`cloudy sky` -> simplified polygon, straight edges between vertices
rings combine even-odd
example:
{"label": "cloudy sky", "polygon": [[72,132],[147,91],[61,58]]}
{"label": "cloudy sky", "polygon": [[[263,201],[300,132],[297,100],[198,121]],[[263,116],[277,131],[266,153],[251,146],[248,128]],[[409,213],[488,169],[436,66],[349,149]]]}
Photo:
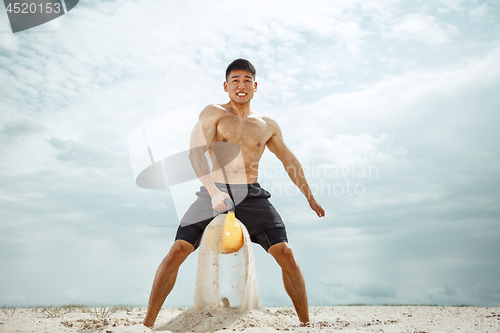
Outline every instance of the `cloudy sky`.
{"label": "cloudy sky", "polygon": [[[500,98],[500,6],[497,1],[461,0],[251,1],[82,1],[71,12],[49,23],[12,35],[5,10],[0,13],[0,305],[80,304],[146,304],[155,270],[172,245],[178,220],[171,191],[139,188],[135,183],[129,152],[129,135],[143,123],[164,113],[194,104],[198,111],[208,104],[229,101],[222,88],[225,68],[234,58],[243,57],[255,63],[259,88],[252,105],[255,110],[275,118],[282,127],[285,140],[305,167],[308,180],[327,215],[318,219],[281,169],[281,163],[267,150],[261,163],[260,183],[273,194],[271,200],[285,220],[291,245],[305,275],[310,305],[381,304],[500,305],[500,176],[499,122]],[[253,246],[262,305],[292,305],[282,286],[280,270],[272,258],[257,245]],[[165,305],[192,305],[197,256],[195,252],[181,268],[176,285]]]}

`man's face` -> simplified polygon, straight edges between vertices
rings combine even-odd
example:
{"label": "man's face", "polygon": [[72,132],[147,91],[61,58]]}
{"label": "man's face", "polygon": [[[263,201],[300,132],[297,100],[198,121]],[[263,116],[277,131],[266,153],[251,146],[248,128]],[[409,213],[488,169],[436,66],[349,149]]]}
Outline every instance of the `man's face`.
{"label": "man's face", "polygon": [[232,70],[228,76],[226,82],[224,82],[224,91],[228,92],[231,101],[233,101],[239,104],[244,104],[249,102],[253,97],[254,93],[257,89],[257,84],[254,79],[251,73],[245,70]]}

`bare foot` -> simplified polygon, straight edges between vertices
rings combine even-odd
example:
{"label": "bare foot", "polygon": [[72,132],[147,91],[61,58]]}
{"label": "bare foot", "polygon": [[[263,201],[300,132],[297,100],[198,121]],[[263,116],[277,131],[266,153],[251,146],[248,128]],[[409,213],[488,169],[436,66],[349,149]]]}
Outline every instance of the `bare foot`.
{"label": "bare foot", "polygon": [[143,322],[143,326],[144,326],[149,329],[153,330],[153,326],[155,325],[151,326],[146,326]]}

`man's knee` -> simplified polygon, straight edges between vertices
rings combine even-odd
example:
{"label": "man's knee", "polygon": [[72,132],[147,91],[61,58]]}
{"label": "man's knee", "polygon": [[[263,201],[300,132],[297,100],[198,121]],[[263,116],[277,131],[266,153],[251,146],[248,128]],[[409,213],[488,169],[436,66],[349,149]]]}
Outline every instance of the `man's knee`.
{"label": "man's knee", "polygon": [[168,259],[173,260],[177,260],[181,259],[183,261],[188,255],[194,251],[194,246],[188,242],[183,240],[178,239],[174,243],[171,248],[168,255],[167,256]]}
{"label": "man's knee", "polygon": [[287,242],[281,242],[270,247],[268,252],[273,256],[280,265],[292,265],[290,264],[296,265],[296,261],[294,257],[293,252],[291,248],[288,244]]}

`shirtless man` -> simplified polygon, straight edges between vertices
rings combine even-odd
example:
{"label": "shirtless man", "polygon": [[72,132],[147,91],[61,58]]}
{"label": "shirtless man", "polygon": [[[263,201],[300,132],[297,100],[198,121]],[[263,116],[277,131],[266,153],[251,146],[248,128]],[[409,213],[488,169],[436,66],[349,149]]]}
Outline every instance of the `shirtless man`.
{"label": "shirtless man", "polygon": [[[252,242],[258,243],[273,256],[281,268],[284,286],[293,303],[301,323],[309,323],[308,305],[304,277],[287,241],[286,229],[279,215],[268,200],[270,194],[258,185],[258,165],[266,146],[273,152],[282,163],[291,179],[306,197],[311,208],[320,218],[326,214],[314,197],[306,180],[299,161],[284,142],[280,128],[275,120],[261,115],[250,108],[250,102],[257,90],[255,79],[255,69],[251,63],[243,59],[237,59],[228,66],[224,86],[230,100],[227,104],[207,106],[200,114],[198,123],[191,135],[191,163],[203,186],[197,194],[198,198],[186,213],[177,232],[176,239],[168,254],[158,268],[153,284],[144,325],[151,328],[167,296],[174,286],[179,267],[184,261],[199,245],[203,231],[214,216],[199,218],[200,212],[227,211],[224,199],[231,199],[230,194],[236,195],[243,189],[246,196],[242,202],[235,201],[236,216],[248,229]],[[214,147],[219,143],[228,142],[239,148],[238,158],[228,163],[220,163],[225,147],[216,153]],[[211,174],[209,166],[204,154],[208,149],[214,170]]]}

